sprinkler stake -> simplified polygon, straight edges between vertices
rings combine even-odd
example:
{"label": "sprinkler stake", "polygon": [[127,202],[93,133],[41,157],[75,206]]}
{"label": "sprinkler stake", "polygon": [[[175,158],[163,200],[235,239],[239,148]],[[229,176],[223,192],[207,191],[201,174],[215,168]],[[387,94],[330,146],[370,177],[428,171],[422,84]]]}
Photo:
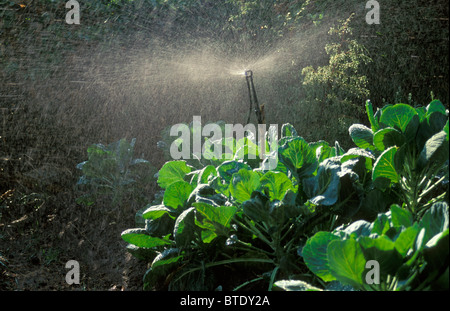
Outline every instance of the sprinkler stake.
{"label": "sprinkler stake", "polygon": [[249,95],[250,106],[249,113],[247,121],[247,125],[250,122],[250,118],[252,110],[253,105],[254,103],[255,107],[254,111],[256,115],[258,120],[258,124],[265,124],[265,117],[264,112],[259,105],[257,98],[256,92],[253,81],[253,72],[250,70],[245,70],[244,73],[246,79]]}

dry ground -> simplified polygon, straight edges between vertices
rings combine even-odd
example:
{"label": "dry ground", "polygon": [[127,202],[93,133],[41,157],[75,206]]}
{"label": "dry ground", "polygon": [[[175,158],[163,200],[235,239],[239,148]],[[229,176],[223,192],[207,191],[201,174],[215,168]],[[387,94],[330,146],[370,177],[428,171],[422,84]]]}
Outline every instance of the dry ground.
{"label": "dry ground", "polygon": [[[34,291],[47,290],[55,291],[76,290],[142,290],[142,277],[146,269],[146,264],[137,260],[126,251],[126,243],[120,239],[120,233],[134,225],[134,215],[130,211],[124,212],[105,213],[98,206],[84,207],[76,204],[72,193],[65,191],[50,195],[32,194],[26,197],[13,191],[3,194],[2,201],[7,201],[11,203],[3,215],[0,225],[1,248],[2,254],[1,260],[6,263],[7,268],[0,267],[0,290],[30,290]],[[77,260],[80,264],[80,285],[68,285],[65,280],[66,273],[70,270],[65,268],[65,263],[70,260]]]}

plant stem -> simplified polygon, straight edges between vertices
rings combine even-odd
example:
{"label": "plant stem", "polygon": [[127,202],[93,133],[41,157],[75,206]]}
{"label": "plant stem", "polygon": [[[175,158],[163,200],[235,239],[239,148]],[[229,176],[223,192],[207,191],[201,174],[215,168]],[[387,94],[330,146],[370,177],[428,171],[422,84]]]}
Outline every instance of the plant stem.
{"label": "plant stem", "polygon": [[408,211],[412,214],[414,215],[414,208],[415,207],[411,206],[411,200],[410,196],[405,190],[402,186],[401,184],[400,187],[400,193],[394,191],[399,198],[404,200],[402,201],[405,202],[407,206]]}
{"label": "plant stem", "polygon": [[263,277],[259,277],[254,279],[253,279],[249,281],[245,282],[238,286],[233,289],[233,291],[237,291],[243,287],[254,282],[256,282],[264,279]]}
{"label": "plant stem", "polygon": [[243,228],[250,232],[250,233],[254,234],[260,239],[273,249],[272,247],[272,243],[266,239],[266,237],[252,224],[248,221],[246,221],[249,226],[249,227],[244,224],[238,220],[236,219],[235,221]]}
{"label": "plant stem", "polygon": [[444,180],[448,177],[448,173],[447,173],[436,182],[430,187],[420,194],[419,199],[419,201],[431,191],[436,187]]}
{"label": "plant stem", "polygon": [[254,250],[254,251],[263,253],[270,256],[273,256],[274,254],[270,252],[264,250],[256,247],[250,244],[251,243],[246,243],[238,239],[236,242],[248,249],[245,250],[251,249],[249,250]]}
{"label": "plant stem", "polygon": [[390,290],[388,291],[394,291],[396,289],[398,282],[397,276],[396,278],[394,275],[393,279],[392,279],[388,289]]}
{"label": "plant stem", "polygon": [[192,268],[185,272],[174,281],[174,283],[178,281],[188,274],[197,271],[204,269],[211,268],[211,267],[223,265],[237,263],[247,263],[252,262],[265,263],[269,263],[274,264],[273,260],[268,259],[254,258],[236,258],[234,259],[229,259],[210,263],[204,264],[200,267]]}
{"label": "plant stem", "polygon": [[415,278],[418,274],[418,273],[416,270],[410,278],[409,276],[409,278],[406,282],[396,289],[398,291],[402,291],[406,289],[408,285],[410,285]]}
{"label": "plant stem", "polygon": [[271,291],[272,289],[276,274],[279,268],[279,266],[276,266],[273,271],[271,275],[268,291]]}
{"label": "plant stem", "polygon": [[434,198],[427,203],[423,205],[419,211],[417,211],[418,218],[419,220],[422,216],[422,215],[428,208],[429,207],[435,203],[439,201],[445,197],[447,193],[447,191]]}
{"label": "plant stem", "polygon": [[284,234],[280,239],[280,241],[284,240],[286,237],[294,227],[295,226],[294,224],[290,224],[289,228],[287,230]]}

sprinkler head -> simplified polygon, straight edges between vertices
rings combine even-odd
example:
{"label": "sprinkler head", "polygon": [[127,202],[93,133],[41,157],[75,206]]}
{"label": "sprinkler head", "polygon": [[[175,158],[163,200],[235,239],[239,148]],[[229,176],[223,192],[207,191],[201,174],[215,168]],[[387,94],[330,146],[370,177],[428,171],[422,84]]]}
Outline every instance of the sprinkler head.
{"label": "sprinkler head", "polygon": [[251,77],[252,75],[252,71],[250,70],[246,70],[245,69],[244,74],[246,77]]}

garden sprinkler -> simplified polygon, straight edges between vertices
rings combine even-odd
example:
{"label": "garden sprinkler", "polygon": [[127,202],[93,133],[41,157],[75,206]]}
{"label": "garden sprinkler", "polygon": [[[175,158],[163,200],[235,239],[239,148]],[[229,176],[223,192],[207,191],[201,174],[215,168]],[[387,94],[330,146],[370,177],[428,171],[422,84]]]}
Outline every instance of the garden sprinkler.
{"label": "garden sprinkler", "polygon": [[258,120],[258,124],[265,124],[264,106],[260,107],[257,98],[256,92],[253,81],[253,72],[250,70],[245,70],[244,73],[246,80],[248,88],[250,104],[249,112],[247,121],[247,125],[250,121],[250,117],[252,112],[253,105],[255,106],[254,110],[256,114]]}

